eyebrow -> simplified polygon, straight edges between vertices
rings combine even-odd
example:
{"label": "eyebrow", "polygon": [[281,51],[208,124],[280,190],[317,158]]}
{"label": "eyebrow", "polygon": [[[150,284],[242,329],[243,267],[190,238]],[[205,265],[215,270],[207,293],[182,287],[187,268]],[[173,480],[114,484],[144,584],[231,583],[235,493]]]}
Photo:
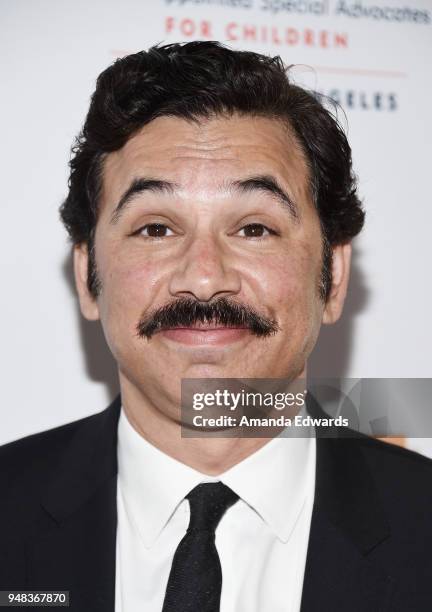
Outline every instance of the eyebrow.
{"label": "eyebrow", "polygon": [[[276,178],[270,175],[259,175],[248,178],[234,181],[229,184],[230,189],[234,188],[244,193],[249,193],[255,191],[263,192],[271,195],[286,210],[290,213],[294,220],[298,221],[300,217],[298,207],[292,199],[277,182]],[[134,179],[128,189],[124,192],[114,210],[110,220],[110,224],[116,224],[127,207],[136,196],[145,192],[174,194],[175,191],[179,189],[179,185],[171,181],[151,178],[142,177]]]}
{"label": "eyebrow", "polygon": [[140,178],[135,178],[127,190],[121,197],[115,208],[110,220],[110,224],[116,224],[127,207],[136,196],[144,192],[159,193],[166,193],[173,194],[178,187],[177,184],[169,181],[142,177]]}
{"label": "eyebrow", "polygon": [[282,205],[282,207],[290,213],[294,220],[298,221],[300,217],[298,207],[292,199],[284,190],[273,176],[269,175],[260,175],[241,180],[235,181],[231,184],[236,188],[247,193],[255,191],[259,191],[270,194],[274,198]]}

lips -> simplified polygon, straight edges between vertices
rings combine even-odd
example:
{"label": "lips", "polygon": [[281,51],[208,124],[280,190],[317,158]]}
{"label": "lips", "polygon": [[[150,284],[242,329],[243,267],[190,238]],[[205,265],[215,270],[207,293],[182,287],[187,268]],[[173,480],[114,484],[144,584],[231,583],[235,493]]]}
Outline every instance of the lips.
{"label": "lips", "polygon": [[215,324],[201,323],[197,323],[192,326],[184,327],[178,327],[167,329],[159,332],[163,337],[176,342],[189,345],[194,345],[217,346],[238,341],[246,336],[250,333],[248,327],[235,327],[223,326]]}
{"label": "lips", "polygon": [[249,329],[245,326],[234,326],[215,324],[203,323],[199,322],[189,326],[178,326],[171,328],[166,328],[172,330],[176,329],[197,330],[204,331],[234,329]]}

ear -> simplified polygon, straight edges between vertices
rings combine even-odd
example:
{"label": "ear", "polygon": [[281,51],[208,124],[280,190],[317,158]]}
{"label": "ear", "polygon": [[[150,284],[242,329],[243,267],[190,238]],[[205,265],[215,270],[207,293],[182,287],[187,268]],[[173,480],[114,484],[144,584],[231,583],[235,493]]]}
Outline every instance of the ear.
{"label": "ear", "polygon": [[332,265],[332,283],[330,293],[324,309],[323,318],[323,324],[333,324],[340,318],[343,308],[348,286],[350,266],[352,249],[351,244],[338,245],[333,248]]}
{"label": "ear", "polygon": [[99,311],[97,301],[90,292],[87,286],[88,264],[88,251],[86,243],[82,243],[74,246],[73,257],[75,283],[79,299],[81,313],[87,320],[94,321],[99,319]]}

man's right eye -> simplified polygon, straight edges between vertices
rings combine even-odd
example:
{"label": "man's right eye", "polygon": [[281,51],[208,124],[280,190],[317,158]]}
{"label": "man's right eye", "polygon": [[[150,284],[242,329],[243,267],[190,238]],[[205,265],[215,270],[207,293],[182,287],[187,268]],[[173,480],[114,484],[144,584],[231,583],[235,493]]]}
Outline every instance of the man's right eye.
{"label": "man's right eye", "polygon": [[157,223],[153,223],[151,224],[147,224],[140,228],[135,234],[136,235],[143,236],[147,238],[160,238],[165,237],[171,235],[166,232],[173,232],[166,225]]}

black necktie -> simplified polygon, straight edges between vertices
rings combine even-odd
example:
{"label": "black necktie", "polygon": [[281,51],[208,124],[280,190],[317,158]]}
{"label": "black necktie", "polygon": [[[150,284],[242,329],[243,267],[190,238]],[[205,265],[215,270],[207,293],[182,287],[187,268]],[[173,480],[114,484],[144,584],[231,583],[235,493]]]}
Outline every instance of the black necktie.
{"label": "black necktie", "polygon": [[190,520],[188,530],[175,551],[166,591],[162,612],[219,612],[222,581],[221,565],[215,543],[215,530],[225,511],[238,500],[238,496],[228,487],[221,482],[203,483],[195,487],[186,497],[189,501],[190,507]]}

